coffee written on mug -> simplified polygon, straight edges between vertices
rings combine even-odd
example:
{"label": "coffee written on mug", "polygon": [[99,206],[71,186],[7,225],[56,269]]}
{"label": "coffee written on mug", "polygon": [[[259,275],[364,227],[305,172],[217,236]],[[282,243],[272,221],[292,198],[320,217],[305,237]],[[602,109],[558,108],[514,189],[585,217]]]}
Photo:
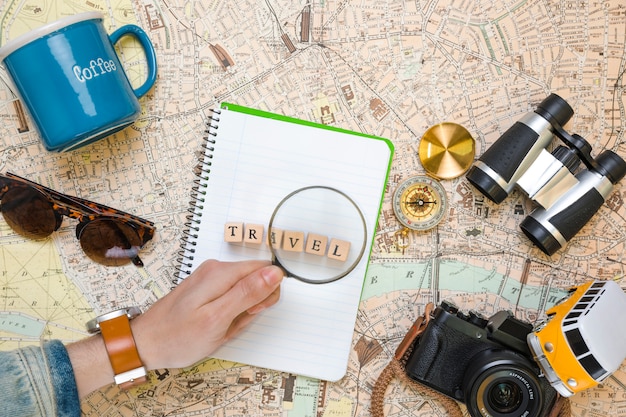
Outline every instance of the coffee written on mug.
{"label": "coffee written on mug", "polygon": [[[103,25],[103,15],[98,12],[87,12],[64,18],[34,30],[8,42],[0,48],[0,64],[6,71],[18,96],[24,104],[40,135],[46,150],[59,152],[72,150],[110,135],[132,124],[139,115],[141,110],[138,99],[147,93],[156,81],[157,68],[155,51],[146,33],[136,25],[125,25],[108,36]],[[131,85],[115,51],[114,46],[124,35],[136,38],[144,51],[147,63],[147,80],[135,90]]]}

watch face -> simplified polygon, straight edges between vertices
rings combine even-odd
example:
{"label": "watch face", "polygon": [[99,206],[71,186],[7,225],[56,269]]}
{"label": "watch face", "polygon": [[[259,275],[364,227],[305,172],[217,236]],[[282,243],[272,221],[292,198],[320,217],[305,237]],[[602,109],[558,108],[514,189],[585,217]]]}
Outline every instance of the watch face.
{"label": "watch face", "polygon": [[394,192],[393,201],[393,209],[396,216],[401,223],[408,228],[422,231],[432,229],[444,218],[447,211],[447,199],[445,190],[441,184],[436,180],[427,176],[414,176],[401,183]]}

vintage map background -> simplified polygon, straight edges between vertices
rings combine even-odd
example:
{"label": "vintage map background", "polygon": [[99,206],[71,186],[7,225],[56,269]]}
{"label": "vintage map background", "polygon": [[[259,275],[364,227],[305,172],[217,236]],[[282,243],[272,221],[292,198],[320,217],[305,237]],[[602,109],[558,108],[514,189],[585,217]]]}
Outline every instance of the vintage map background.
{"label": "vintage map background", "polygon": [[[148,305],[171,289],[195,163],[207,110],[224,100],[390,138],[395,143],[396,152],[354,334],[354,347],[346,376],[335,384],[210,359],[187,370],[163,370],[152,374],[152,384],[126,393],[109,386],[85,400],[82,411],[89,416],[242,416],[329,417],[368,416],[371,387],[406,331],[426,302],[448,298],[487,315],[506,308],[533,322],[573,284],[596,278],[623,281],[626,262],[626,188],[620,185],[591,223],[563,250],[549,259],[527,242],[517,227],[532,205],[517,191],[498,207],[479,196],[464,178],[442,181],[452,205],[447,218],[435,231],[410,235],[410,247],[401,252],[395,248],[393,235],[399,228],[390,205],[391,194],[401,179],[423,171],[416,154],[421,133],[437,122],[454,121],[465,126],[476,138],[478,155],[511,124],[553,91],[567,99],[576,112],[567,129],[588,138],[597,154],[606,147],[626,156],[624,140],[626,48],[626,5],[620,0],[420,0],[408,1],[164,0],[1,0],[0,5],[0,39],[3,43],[30,29],[66,15],[91,10],[104,12],[108,29],[135,22],[147,31],[157,49],[160,73],[155,88],[142,100],[143,114],[134,126],[91,146],[67,154],[46,154],[7,86],[0,85],[0,172],[12,171],[62,191],[118,207],[155,221],[159,232],[142,257],[147,266],[107,269],[83,258],[70,221],[53,238],[42,242],[24,241],[0,221],[0,349],[10,349],[50,337],[69,341],[86,336],[83,324],[96,314],[132,304]],[[626,370],[624,366],[601,386],[572,398],[574,416],[626,415]],[[397,383],[387,394],[386,416],[442,415],[435,403]],[[142,54],[130,43],[121,52],[133,82],[142,80]]]}

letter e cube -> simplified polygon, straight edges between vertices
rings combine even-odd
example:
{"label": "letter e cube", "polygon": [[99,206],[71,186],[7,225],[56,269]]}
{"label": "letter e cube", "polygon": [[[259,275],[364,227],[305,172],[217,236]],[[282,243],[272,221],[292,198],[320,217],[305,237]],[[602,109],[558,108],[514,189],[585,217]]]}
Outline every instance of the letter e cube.
{"label": "letter e cube", "polygon": [[326,253],[326,249],[328,240],[329,239],[325,236],[313,233],[309,233],[307,237],[305,252],[309,254],[313,254],[315,255],[322,256]]}

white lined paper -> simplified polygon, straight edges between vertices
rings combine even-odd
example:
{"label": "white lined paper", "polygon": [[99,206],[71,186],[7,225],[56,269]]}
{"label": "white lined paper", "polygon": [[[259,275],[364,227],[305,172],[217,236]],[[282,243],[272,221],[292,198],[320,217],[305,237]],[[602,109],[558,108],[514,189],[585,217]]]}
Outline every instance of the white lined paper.
{"label": "white lined paper", "polygon": [[217,358],[333,381],[340,379],[345,374],[364,275],[393,148],[387,141],[229,110],[222,108],[215,132],[215,143],[210,163],[204,206],[197,218],[200,222],[191,271],[207,258],[228,261],[251,259],[270,259],[271,254],[266,245],[252,247],[223,243],[223,229],[226,222],[241,222],[267,225],[276,205],[287,195],[298,188],[319,185],[337,188],[354,200],[365,218],[368,236],[364,257],[349,275],[333,283],[314,285],[287,278],[283,283],[278,304],[263,312],[237,337],[221,347],[213,356]]}

